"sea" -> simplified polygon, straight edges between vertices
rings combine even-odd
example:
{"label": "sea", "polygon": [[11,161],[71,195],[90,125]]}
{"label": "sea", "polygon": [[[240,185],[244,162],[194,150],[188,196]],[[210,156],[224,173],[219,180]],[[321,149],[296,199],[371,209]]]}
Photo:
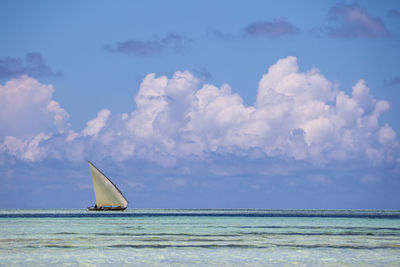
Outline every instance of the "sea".
{"label": "sea", "polygon": [[243,209],[224,210],[150,209],[128,209],[122,212],[90,212],[86,210],[65,209],[67,210],[0,210],[0,266],[293,266],[400,266],[400,211],[356,210],[265,210]]}

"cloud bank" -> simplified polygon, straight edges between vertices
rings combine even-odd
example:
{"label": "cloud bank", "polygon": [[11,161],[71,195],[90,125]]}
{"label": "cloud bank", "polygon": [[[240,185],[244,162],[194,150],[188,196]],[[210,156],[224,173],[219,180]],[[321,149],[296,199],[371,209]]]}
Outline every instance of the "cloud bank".
{"label": "cloud bank", "polygon": [[391,80],[384,80],[383,83],[383,87],[388,87],[395,86],[400,84],[400,77],[398,76],[393,77]]}
{"label": "cloud bank", "polygon": [[8,57],[4,59],[0,59],[0,78],[9,78],[19,76],[25,74],[36,78],[50,76],[60,76],[62,73],[55,73],[45,62],[44,58],[38,53],[31,52],[25,55],[24,59]]}
{"label": "cloud bank", "polygon": [[145,41],[132,39],[132,40],[123,41],[112,44],[108,44],[104,46],[104,49],[109,52],[114,52],[126,54],[131,54],[137,56],[149,56],[159,54],[169,48],[172,48],[175,52],[179,52],[183,50],[186,45],[192,41],[191,39],[185,36],[177,34],[171,33],[164,37],[160,39],[150,40]]}
{"label": "cloud bank", "polygon": [[339,3],[334,6],[330,9],[329,15],[332,19],[340,23],[338,26],[329,28],[328,29],[329,34],[333,37],[339,38],[360,37],[387,37],[391,35],[388,30],[383,23],[380,18],[373,18],[366,13],[358,4],[351,4]]}
{"label": "cloud bank", "polygon": [[[0,111],[1,138],[0,153],[26,161],[36,162],[46,159],[60,159],[74,161],[109,158],[117,162],[135,159],[153,162],[162,166],[173,166],[181,160],[190,161],[211,161],[216,158],[244,158],[257,160],[280,159],[292,162],[305,162],[318,166],[335,162],[350,162],[367,166],[400,166],[399,147],[396,132],[387,124],[381,125],[378,120],[382,114],[388,111],[390,106],[388,102],[374,98],[365,82],[361,80],[354,85],[350,94],[340,90],[336,84],[326,79],[316,68],[303,72],[299,70],[296,57],[291,56],[279,60],[268,69],[259,82],[256,100],[252,106],[246,106],[240,95],[234,93],[227,83],[219,88],[211,84],[203,84],[189,71],[176,71],[172,77],[162,76],[158,77],[153,73],[147,75],[142,82],[138,92],[134,97],[136,108],[130,114],[114,114],[108,109],[101,110],[96,117],[90,120],[82,131],[74,131],[68,121],[68,114],[52,97],[53,89],[52,85],[44,85],[28,76],[12,79],[0,88]],[[30,121],[35,121],[35,126],[28,125]]]}
{"label": "cloud bank", "polygon": [[247,26],[244,30],[247,35],[259,37],[278,37],[288,35],[293,35],[297,34],[301,31],[288,22],[283,20],[274,20],[272,21],[267,21],[255,23],[253,23]]}
{"label": "cloud bank", "polygon": [[396,18],[396,19],[400,18],[400,11],[396,9],[390,9],[388,12],[387,16],[390,18]]}
{"label": "cloud bank", "polygon": [[254,22],[249,24],[242,29],[241,33],[235,34],[229,33],[225,33],[219,30],[215,29],[208,29],[207,36],[213,36],[221,39],[230,41],[239,40],[250,37],[254,37],[277,38],[287,36],[296,35],[300,33],[300,29],[291,24],[291,23],[281,19],[275,19],[270,21],[264,21]]}

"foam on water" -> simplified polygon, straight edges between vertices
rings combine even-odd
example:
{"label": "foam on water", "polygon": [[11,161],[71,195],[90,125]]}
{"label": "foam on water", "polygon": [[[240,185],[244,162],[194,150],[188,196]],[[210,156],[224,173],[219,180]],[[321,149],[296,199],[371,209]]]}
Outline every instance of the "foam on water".
{"label": "foam on water", "polygon": [[144,210],[131,209],[124,212],[90,212],[83,210],[0,210],[0,265],[18,266],[27,265],[70,265],[85,264],[118,266],[122,265],[137,266],[186,266],[190,265],[203,266],[253,266],[286,264],[309,265],[395,265],[400,262],[400,211],[391,211],[333,210],[327,211],[303,210]]}

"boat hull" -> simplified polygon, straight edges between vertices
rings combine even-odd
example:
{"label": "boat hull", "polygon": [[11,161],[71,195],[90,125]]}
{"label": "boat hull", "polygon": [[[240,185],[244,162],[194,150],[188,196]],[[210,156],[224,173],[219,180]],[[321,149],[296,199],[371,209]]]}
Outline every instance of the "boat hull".
{"label": "boat hull", "polygon": [[127,208],[126,207],[116,206],[107,206],[103,207],[88,207],[88,210],[91,211],[123,211]]}

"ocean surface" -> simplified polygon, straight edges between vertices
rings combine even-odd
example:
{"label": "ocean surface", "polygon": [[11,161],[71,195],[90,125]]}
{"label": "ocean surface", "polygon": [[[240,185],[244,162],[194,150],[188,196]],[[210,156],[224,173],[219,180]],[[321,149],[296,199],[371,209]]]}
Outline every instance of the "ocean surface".
{"label": "ocean surface", "polygon": [[302,266],[400,266],[400,211],[344,210],[211,210],[129,209],[123,212],[89,212],[85,210],[0,210],[0,266],[48,266],[53,265],[80,266],[273,266],[295,265]]}

